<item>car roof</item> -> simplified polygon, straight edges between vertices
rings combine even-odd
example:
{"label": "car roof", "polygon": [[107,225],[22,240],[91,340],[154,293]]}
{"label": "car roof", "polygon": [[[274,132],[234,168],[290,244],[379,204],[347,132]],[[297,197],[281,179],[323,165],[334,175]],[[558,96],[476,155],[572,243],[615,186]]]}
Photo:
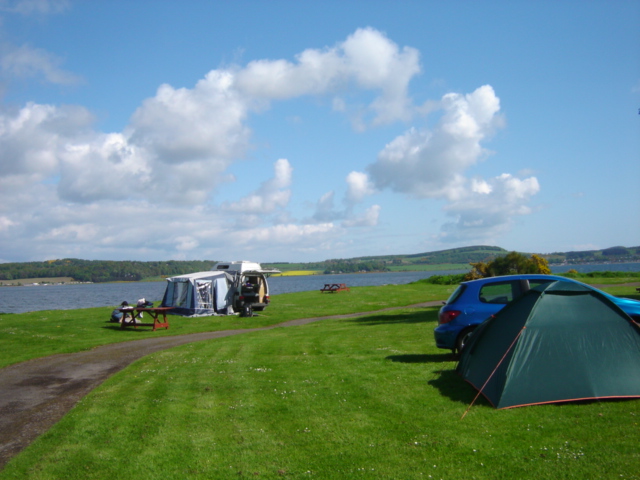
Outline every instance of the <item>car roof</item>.
{"label": "car roof", "polygon": [[542,279],[547,279],[551,281],[555,280],[572,282],[577,283],[581,283],[569,278],[554,275],[538,274],[516,274],[514,275],[509,275],[489,277],[473,280],[462,282],[462,284],[471,285],[471,284],[476,285],[487,283],[515,280]]}

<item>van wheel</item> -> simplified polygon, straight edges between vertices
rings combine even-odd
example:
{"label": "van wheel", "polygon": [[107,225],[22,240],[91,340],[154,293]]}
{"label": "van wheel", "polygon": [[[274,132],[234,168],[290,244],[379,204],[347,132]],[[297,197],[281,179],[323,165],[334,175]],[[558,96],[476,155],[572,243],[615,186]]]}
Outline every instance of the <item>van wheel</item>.
{"label": "van wheel", "polygon": [[473,332],[475,328],[476,327],[468,327],[461,332],[457,338],[456,343],[456,351],[458,355],[459,355],[467,342],[470,336]]}

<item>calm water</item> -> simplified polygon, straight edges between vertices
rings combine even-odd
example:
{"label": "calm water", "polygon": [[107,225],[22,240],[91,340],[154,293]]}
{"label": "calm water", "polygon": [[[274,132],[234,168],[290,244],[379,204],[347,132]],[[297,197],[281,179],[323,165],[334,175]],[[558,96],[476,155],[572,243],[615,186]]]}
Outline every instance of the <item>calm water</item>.
{"label": "calm water", "polygon": [[[110,306],[116,306],[125,300],[133,304],[140,298],[145,298],[158,305],[162,298],[166,286],[166,282],[134,282],[126,283],[63,285],[16,287],[0,287],[0,313],[21,313],[30,311],[71,309]],[[320,289],[327,283],[345,283],[349,286],[376,286],[388,284],[405,284],[438,274],[462,273],[462,270],[428,272],[404,272],[361,274],[349,274],[289,277],[274,277],[269,279],[269,283],[271,295]],[[562,273],[572,268],[585,273],[604,270],[617,271],[640,271],[640,263],[588,265],[550,267],[554,273]]]}

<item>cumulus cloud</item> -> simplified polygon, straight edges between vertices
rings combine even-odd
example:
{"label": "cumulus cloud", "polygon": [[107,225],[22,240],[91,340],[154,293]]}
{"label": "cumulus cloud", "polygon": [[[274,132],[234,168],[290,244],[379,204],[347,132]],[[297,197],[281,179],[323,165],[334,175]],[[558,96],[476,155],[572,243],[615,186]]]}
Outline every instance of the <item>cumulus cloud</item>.
{"label": "cumulus cloud", "polygon": [[367,167],[376,189],[387,189],[419,198],[441,199],[446,201],[445,212],[456,219],[443,226],[444,236],[449,240],[470,240],[494,237],[510,228],[514,216],[530,214],[529,201],[540,190],[536,177],[530,177],[522,180],[505,174],[490,180],[466,178],[466,171],[487,157],[489,153],[483,145],[505,121],[500,113],[500,102],[491,86],[485,85],[466,95],[450,93],[442,97],[440,104],[442,116],[433,130],[412,128],[389,143],[379,154],[376,162]]}
{"label": "cumulus cloud", "polygon": [[28,45],[16,46],[9,43],[4,43],[0,45],[0,70],[5,79],[42,78],[48,82],[61,85],[73,85],[81,82],[81,78],[76,75],[61,68],[62,60],[56,56],[42,49],[30,47]]}
{"label": "cumulus cloud", "polygon": [[535,177],[520,179],[508,174],[503,174],[488,181],[472,180],[464,195],[445,207],[446,213],[456,219],[444,225],[443,230],[448,240],[462,241],[495,238],[504,233],[512,226],[513,220],[519,216],[531,213],[531,209],[528,205],[532,196],[538,193],[540,189],[539,183]]}
{"label": "cumulus cloud", "polygon": [[442,117],[434,130],[412,128],[388,144],[380,153],[376,162],[368,168],[373,184],[379,189],[388,188],[399,193],[405,193],[420,198],[446,198],[454,201],[461,194],[464,182],[463,172],[486,156],[488,152],[480,145],[503,123],[499,113],[500,103],[491,86],[486,85],[467,95],[455,94],[447,94],[441,99]]}
{"label": "cumulus cloud", "polygon": [[[255,101],[271,101],[294,96],[333,93],[337,87],[344,89],[354,83],[358,88],[376,90],[381,93],[370,106],[379,121],[390,121],[405,116],[408,101],[406,93],[409,81],[419,70],[417,50],[406,47],[401,49],[380,32],[369,28],[358,30],[337,46],[323,50],[306,50],[297,56],[296,64],[283,60],[250,62],[246,67],[212,70],[192,88],[175,88],[166,84],[159,87],[155,96],[146,99],[132,115],[130,123],[123,132],[108,134],[87,131],[91,116],[84,109],[28,104],[13,121],[17,124],[12,133],[10,124],[0,134],[0,141],[15,158],[14,162],[3,162],[5,168],[22,169],[31,173],[36,180],[48,175],[60,174],[59,192],[65,200],[83,203],[101,200],[128,197],[195,205],[206,202],[217,185],[233,180],[227,171],[231,164],[243,158],[250,147],[251,132],[246,123],[248,115],[261,108]],[[63,82],[71,79],[52,67],[52,62],[45,52],[24,48],[4,54],[4,68],[16,74],[39,70],[46,73],[51,81]],[[258,210],[286,204],[289,198],[289,191],[283,190],[266,198],[259,191],[232,208]],[[371,188],[356,177],[349,180],[349,201],[356,201]],[[126,178],[135,181],[139,188],[128,192],[117,191],[113,186]]]}
{"label": "cumulus cloud", "polygon": [[[317,95],[329,93],[338,93],[354,83],[358,88],[380,92],[368,107],[368,111],[374,116],[373,124],[381,124],[410,119],[412,115],[411,103],[407,93],[409,82],[420,70],[418,50],[408,47],[400,48],[382,33],[372,28],[357,29],[357,31],[335,47],[322,50],[309,49],[296,56],[296,63],[285,60],[261,60],[252,62],[236,74],[236,84],[239,90],[253,97],[267,101],[286,99],[306,95]],[[333,98],[334,108],[340,111],[348,110],[343,98]]]}
{"label": "cumulus cloud", "polygon": [[231,72],[214,70],[210,72],[191,89],[184,88],[176,89],[167,84],[161,86],[154,97],[144,101],[142,106],[134,113],[128,132],[131,143],[143,147],[164,164],[179,164],[194,161],[207,160],[221,163],[222,168],[244,153],[250,132],[244,124],[247,113],[246,101],[233,87],[233,76]]}
{"label": "cumulus cloud", "polygon": [[378,223],[381,207],[378,205],[373,205],[367,209],[363,214],[359,215],[353,215],[349,218],[346,218],[342,223],[343,226],[348,228],[353,227],[375,227]]}
{"label": "cumulus cloud", "polygon": [[352,171],[354,172],[349,173],[346,179],[348,187],[346,198],[348,204],[358,203],[362,201],[363,198],[374,193],[374,187],[367,174],[362,172]]}
{"label": "cumulus cloud", "polygon": [[289,202],[292,193],[288,187],[291,185],[293,169],[287,159],[279,159],[274,165],[274,177],[262,183],[260,188],[236,202],[223,204],[223,208],[231,212],[247,214],[268,214],[272,213],[277,209],[285,208]]}
{"label": "cumulus cloud", "polygon": [[338,210],[335,206],[335,192],[332,190],[323,195],[317,203],[314,215],[313,220],[317,222],[342,220],[341,225],[346,228],[361,227],[370,227],[377,226],[381,208],[379,205],[374,205],[368,208],[362,213],[356,212],[356,206],[364,200],[364,198],[376,192],[367,175],[361,172],[353,171],[346,176],[347,189],[342,203],[344,208]]}
{"label": "cumulus cloud", "polygon": [[59,107],[29,103],[24,108],[0,112],[0,148],[2,152],[2,161],[0,161],[0,184],[5,188],[20,188],[31,183],[40,181],[59,173],[60,154],[74,138],[82,138],[90,128],[93,118],[87,110],[81,107]]}
{"label": "cumulus cloud", "polygon": [[[445,212],[453,219],[443,230],[451,239],[505,230],[514,216],[528,214],[530,198],[540,189],[535,177],[520,179],[507,174],[492,179],[466,178],[467,170],[489,156],[484,144],[502,124],[499,99],[488,84],[468,94],[452,93],[416,109],[408,93],[409,83],[420,71],[418,50],[400,47],[378,30],[365,27],[331,48],[303,50],[294,60],[258,60],[245,65],[212,70],[190,89],[161,85],[153,96],[141,102],[124,131],[107,133],[94,130],[92,114],[82,107],[27,104],[21,108],[0,110],[0,238],[4,255],[11,259],[24,249],[34,259],[66,256],[104,258],[228,257],[229,252],[243,252],[262,247],[283,248],[283,253],[316,251],[340,243],[350,229],[376,227],[383,211],[380,204],[366,205],[368,198],[385,189],[423,199],[446,200]],[[326,96],[335,111],[341,111],[362,128],[440,112],[440,119],[433,129],[413,127],[389,142],[364,172],[352,171],[346,175],[343,194],[331,189],[318,200],[312,218],[297,220],[291,215],[293,167],[287,158],[275,161],[273,176],[248,193],[242,179],[229,174],[232,164],[245,160],[252,148],[249,118],[264,113],[274,101],[313,95]],[[0,68],[9,75],[42,75],[51,82],[64,83],[70,80],[46,52],[26,48],[0,58]],[[237,199],[214,205],[214,194],[221,183],[237,181]],[[367,98],[364,108],[353,100]]]}
{"label": "cumulus cloud", "polygon": [[[142,198],[145,192],[150,188],[151,170],[145,152],[134,146],[130,145],[122,134],[94,135],[89,142],[68,144],[59,152],[60,166],[60,179],[58,185],[59,194],[62,199],[78,203],[88,203],[96,201],[110,199],[115,200],[123,198]],[[127,185],[135,185],[135,188],[128,188]]]}

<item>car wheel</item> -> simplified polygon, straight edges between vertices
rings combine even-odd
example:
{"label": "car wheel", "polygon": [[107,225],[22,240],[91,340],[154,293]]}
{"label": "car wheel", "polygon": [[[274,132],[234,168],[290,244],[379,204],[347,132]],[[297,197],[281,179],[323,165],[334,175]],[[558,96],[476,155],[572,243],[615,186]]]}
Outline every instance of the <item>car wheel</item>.
{"label": "car wheel", "polygon": [[458,355],[459,355],[467,342],[470,336],[473,332],[475,328],[476,327],[468,327],[461,332],[457,338],[456,343],[456,351]]}

